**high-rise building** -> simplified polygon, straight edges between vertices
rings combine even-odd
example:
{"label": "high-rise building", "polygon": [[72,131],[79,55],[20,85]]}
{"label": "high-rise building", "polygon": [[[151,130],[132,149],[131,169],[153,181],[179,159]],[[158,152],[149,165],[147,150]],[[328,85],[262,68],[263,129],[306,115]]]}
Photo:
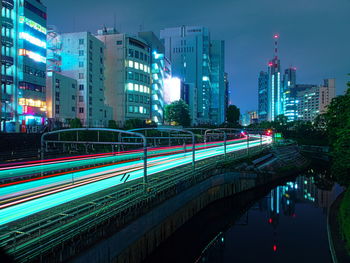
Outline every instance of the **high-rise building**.
{"label": "high-rise building", "polygon": [[225,48],[224,41],[220,40],[212,40],[210,47],[210,60],[211,64],[210,77],[211,86],[210,105],[210,119],[212,124],[218,125],[224,123],[225,119],[225,98],[226,94],[225,92],[226,88],[225,83],[225,77],[224,60]]}
{"label": "high-rise building", "polygon": [[331,101],[335,96],[335,79],[324,79],[324,84],[319,86],[315,85],[298,85],[295,87],[299,90],[296,93],[295,97],[296,109],[297,107],[298,120],[305,121],[309,121],[313,122],[318,115],[324,113]]}
{"label": "high-rise building", "polygon": [[151,82],[151,59],[150,48],[145,40],[138,37],[130,36],[127,34],[119,33],[114,29],[105,29],[98,31],[97,37],[105,46],[105,66],[106,70],[104,75],[106,87],[106,93],[107,103],[113,108],[113,118],[119,126],[123,126],[126,120],[135,119],[149,120],[151,109],[150,104]]}
{"label": "high-rise building", "polygon": [[275,117],[283,113],[282,97],[281,78],[281,74],[280,61],[278,57],[278,43],[279,35],[275,34],[273,38],[274,38],[274,58],[268,62],[268,68],[268,108],[267,121],[274,121]]}
{"label": "high-rise building", "polygon": [[2,0],[1,29],[1,110],[1,121],[0,130],[8,132],[37,132],[41,130],[45,124],[46,118],[46,97],[45,93],[46,77],[46,7],[42,4],[40,0]]}
{"label": "high-rise building", "polygon": [[268,98],[269,76],[267,72],[261,71],[259,75],[258,82],[258,116],[259,122],[267,121],[268,119],[268,113],[269,109],[268,104]]}
{"label": "high-rise building", "polygon": [[295,91],[296,81],[296,68],[292,67],[286,69],[284,74],[283,77],[283,97],[282,101],[283,105],[283,113],[288,119],[288,121],[293,121],[297,119],[297,111],[295,101],[295,95],[296,89]]}
{"label": "high-rise building", "polygon": [[108,125],[108,121],[112,119],[112,115],[111,108],[105,104],[104,65],[104,43],[88,32],[80,32],[76,33],[65,33],[61,35],[62,47],[61,58],[62,56],[61,74],[77,81],[76,106],[76,115],[81,121],[84,127],[105,127]]}
{"label": "high-rise building", "polygon": [[62,61],[61,57],[62,49],[62,42],[61,37],[57,32],[57,28],[50,26],[47,31],[47,67],[46,90],[47,116],[49,129],[67,127],[69,127],[70,121],[77,117],[77,98],[78,94],[77,87],[77,80],[61,74],[61,69]]}
{"label": "high-rise building", "polygon": [[228,73],[225,73],[224,77],[225,87],[225,96],[224,111],[225,121],[227,121],[227,113],[228,107],[230,103],[230,93],[228,77]]}
{"label": "high-rise building", "polygon": [[145,40],[150,48],[151,54],[150,56],[151,60],[151,77],[152,81],[151,90],[151,118],[155,123],[159,125],[163,124],[164,120],[164,103],[165,83],[171,79],[171,64],[169,60],[165,57],[165,49],[163,44],[156,35],[152,32],[139,32],[138,35],[141,39]]}
{"label": "high-rise building", "polygon": [[[160,38],[164,41],[165,51],[165,56],[170,59],[172,66],[172,75],[179,78],[185,83],[189,85],[189,106],[192,124],[207,123],[215,123],[224,119],[224,116],[219,116],[222,112],[218,112],[213,115],[210,114],[211,109],[217,109],[216,102],[210,99],[213,94],[211,78],[213,77],[211,73],[212,68],[211,61],[211,51],[215,53],[214,58],[217,70],[214,75],[218,77],[216,81],[220,86],[214,89],[215,93],[224,97],[224,92],[218,92],[218,90],[224,90],[224,70],[222,65],[223,57],[223,47],[221,42],[211,43],[209,31],[207,28],[198,26],[182,26],[174,28],[167,28],[160,31]],[[213,49],[210,48],[213,43]]]}

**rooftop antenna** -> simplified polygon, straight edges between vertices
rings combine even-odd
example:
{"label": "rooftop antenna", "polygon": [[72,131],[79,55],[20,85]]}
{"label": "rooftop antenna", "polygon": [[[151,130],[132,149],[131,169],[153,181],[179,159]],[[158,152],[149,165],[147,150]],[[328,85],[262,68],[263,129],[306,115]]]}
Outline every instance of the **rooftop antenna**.
{"label": "rooftop antenna", "polygon": [[278,57],[278,46],[279,34],[274,34],[273,39],[274,37],[274,56],[276,60]]}

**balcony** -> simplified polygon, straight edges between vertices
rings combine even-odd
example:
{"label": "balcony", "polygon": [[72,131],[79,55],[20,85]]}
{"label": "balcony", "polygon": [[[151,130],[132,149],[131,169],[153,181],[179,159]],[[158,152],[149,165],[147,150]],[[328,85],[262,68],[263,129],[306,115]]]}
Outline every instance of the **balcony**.
{"label": "balcony", "polygon": [[9,85],[13,84],[13,76],[5,75],[1,75],[1,82]]}
{"label": "balcony", "polygon": [[3,56],[5,55],[1,56],[1,63],[7,67],[12,66],[14,64],[14,60],[13,57],[7,56]]}
{"label": "balcony", "polygon": [[2,26],[9,29],[12,29],[14,25],[13,22],[14,21],[10,18],[6,17],[1,17],[2,21]]}
{"label": "balcony", "polygon": [[14,7],[14,1],[12,0],[2,0],[2,6],[8,9],[12,10]]}
{"label": "balcony", "polygon": [[13,47],[13,39],[9,37],[3,36],[1,38],[2,45],[8,47]]}

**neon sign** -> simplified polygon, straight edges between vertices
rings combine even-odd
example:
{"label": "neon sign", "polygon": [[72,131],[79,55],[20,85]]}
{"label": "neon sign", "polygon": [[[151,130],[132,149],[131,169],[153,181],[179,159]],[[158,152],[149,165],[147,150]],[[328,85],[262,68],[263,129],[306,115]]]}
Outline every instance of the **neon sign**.
{"label": "neon sign", "polygon": [[30,42],[30,43],[35,45],[46,49],[46,42],[39,39],[25,32],[20,32],[19,34],[19,38],[27,41]]}
{"label": "neon sign", "polygon": [[28,106],[31,107],[40,108],[41,111],[46,111],[46,103],[45,101],[29,99],[24,98],[20,98],[18,101],[18,104],[22,106],[24,106],[24,112],[27,113],[28,111]]}
{"label": "neon sign", "polygon": [[19,56],[27,56],[32,59],[38,62],[46,63],[46,57],[44,57],[37,53],[24,49],[19,49]]}
{"label": "neon sign", "polygon": [[46,35],[47,33],[47,29],[39,24],[23,16],[20,16],[19,19],[19,23],[25,24],[34,29]]}

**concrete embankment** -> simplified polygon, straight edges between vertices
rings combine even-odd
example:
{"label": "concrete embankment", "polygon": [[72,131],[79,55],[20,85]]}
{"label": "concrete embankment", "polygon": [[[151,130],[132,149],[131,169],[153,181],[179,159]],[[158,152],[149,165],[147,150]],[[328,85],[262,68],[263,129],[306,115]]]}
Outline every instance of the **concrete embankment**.
{"label": "concrete embankment", "polygon": [[[255,169],[262,171],[265,166],[269,172],[262,173],[252,172],[228,172],[217,174],[213,170],[213,175],[207,179],[179,193],[175,196],[165,201],[144,215],[140,217],[118,232],[110,236],[76,257],[72,262],[139,262],[146,258],[153,251],[185,223],[189,220],[201,210],[210,204],[220,199],[253,189],[260,186],[269,184],[284,177],[287,177],[301,169],[305,168],[307,164],[306,159],[301,156],[296,147],[275,149],[272,153],[274,161],[272,161],[271,156],[259,160]],[[288,162],[288,167],[294,167],[293,171],[285,172],[281,174],[276,171]],[[267,161],[269,165],[264,165]]]}

